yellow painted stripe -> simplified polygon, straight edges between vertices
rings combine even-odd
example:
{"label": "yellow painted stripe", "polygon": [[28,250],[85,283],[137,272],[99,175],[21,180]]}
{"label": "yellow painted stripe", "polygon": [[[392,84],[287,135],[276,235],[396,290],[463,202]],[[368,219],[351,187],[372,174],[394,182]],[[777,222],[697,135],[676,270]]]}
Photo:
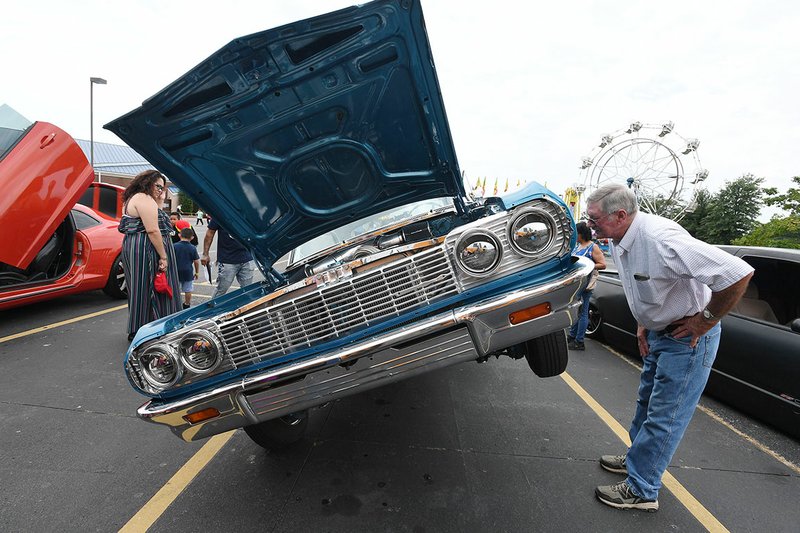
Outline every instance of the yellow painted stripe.
{"label": "yellow painted stripe", "polygon": [[[707,531],[716,532],[728,532],[727,528],[720,522],[681,484],[669,472],[665,472],[662,478],[662,482],[700,523]],[[623,442],[626,446],[630,447],[630,441],[627,430],[612,417],[608,411],[604,408],[565,371],[560,376],[573,390]]]}
{"label": "yellow painted stripe", "polygon": [[[122,305],[83,315],[66,320],[25,331],[3,337],[0,337],[0,343],[31,335],[73,323],[120,310],[127,308],[128,304],[127,303]],[[193,298],[212,298],[209,296],[193,293]]]}
{"label": "yellow painted stripe", "polygon": [[124,533],[141,532],[146,532],[200,472],[217,454],[233,435],[235,431],[225,433],[214,436],[182,467],[172,477],[119,531]]}
{"label": "yellow painted stripe", "polygon": [[59,322],[14,334],[0,338],[0,343],[2,343],[15,339],[31,335],[62,326],[84,320],[123,309],[128,307],[127,302],[126,304],[106,309]]}

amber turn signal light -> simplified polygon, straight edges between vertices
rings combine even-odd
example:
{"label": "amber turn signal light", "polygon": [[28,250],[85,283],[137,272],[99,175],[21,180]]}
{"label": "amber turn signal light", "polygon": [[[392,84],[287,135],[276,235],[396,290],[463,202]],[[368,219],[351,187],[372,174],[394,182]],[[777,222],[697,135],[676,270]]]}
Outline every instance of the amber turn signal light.
{"label": "amber turn signal light", "polygon": [[190,423],[194,424],[200,422],[219,416],[220,412],[215,408],[208,408],[197,412],[189,414],[183,416],[183,419]]}
{"label": "amber turn signal light", "polygon": [[514,312],[509,315],[509,322],[513,325],[519,324],[548,314],[551,312],[551,305],[548,301],[537,305]]}

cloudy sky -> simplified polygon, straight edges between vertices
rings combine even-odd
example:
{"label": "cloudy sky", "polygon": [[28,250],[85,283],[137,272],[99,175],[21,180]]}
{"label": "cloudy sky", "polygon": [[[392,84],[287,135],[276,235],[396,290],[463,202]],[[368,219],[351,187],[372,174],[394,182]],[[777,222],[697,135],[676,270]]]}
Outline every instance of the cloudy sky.
{"label": "cloudy sky", "polygon": [[[785,188],[800,171],[798,126],[800,85],[800,3],[785,1],[673,1],[665,2],[563,0],[550,2],[498,0],[490,2],[421,0],[460,166],[471,181],[480,176],[541,181],[557,192],[583,180],[579,165],[605,135],[636,121],[655,124],[672,121],[679,136],[700,139],[698,154],[702,166],[709,170],[708,188],[715,191],[726,181],[748,173],[765,178],[765,185]],[[3,59],[0,99],[31,120],[51,121],[77,138],[89,139],[89,77],[107,78],[108,85],[94,87],[95,141],[121,142],[101,125],[131,110],[233,38],[355,4],[349,0],[168,1],[12,0],[4,2],[0,26],[0,49]]]}

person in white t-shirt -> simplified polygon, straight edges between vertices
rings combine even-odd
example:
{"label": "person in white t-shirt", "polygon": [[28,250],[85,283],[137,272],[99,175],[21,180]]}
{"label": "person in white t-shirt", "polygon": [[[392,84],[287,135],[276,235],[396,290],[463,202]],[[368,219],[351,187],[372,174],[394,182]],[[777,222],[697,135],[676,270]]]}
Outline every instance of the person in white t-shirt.
{"label": "person in white t-shirt", "polygon": [[720,320],[742,297],[754,269],[744,261],[693,237],[676,222],[656,215],[639,212],[634,192],[622,184],[609,184],[594,191],[587,199],[588,224],[594,228],[598,238],[612,238],[611,251],[631,312],[638,323],[637,340],[643,363],[636,408],[629,432],[631,445],[626,454],[601,456],[600,464],[605,470],[627,475],[626,479],[616,484],[596,487],[595,494],[602,503],[618,508],[657,510],[661,478],[678,446],[690,421],[707,381],[718,349],[721,331]]}

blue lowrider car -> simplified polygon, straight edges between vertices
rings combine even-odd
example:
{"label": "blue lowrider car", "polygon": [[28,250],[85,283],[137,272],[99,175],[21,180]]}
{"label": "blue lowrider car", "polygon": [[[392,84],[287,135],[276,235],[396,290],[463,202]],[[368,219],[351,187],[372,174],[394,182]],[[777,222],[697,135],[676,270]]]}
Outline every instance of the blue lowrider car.
{"label": "blue lowrider car", "polygon": [[[562,200],[536,183],[508,196],[474,200],[465,192],[418,1],[382,0],[236,39],[129,113],[106,126],[144,156],[252,250],[265,280],[143,327],[126,354],[125,369],[133,387],[151,399],[137,410],[142,419],[165,425],[188,442],[240,427],[259,445],[276,449],[302,437],[308,409],[344,396],[464,361],[483,361],[503,355],[526,360],[539,377],[559,375],[568,364],[564,328],[572,324],[592,264],[572,258],[575,225]],[[288,256],[288,266],[279,273],[273,264]]]}

